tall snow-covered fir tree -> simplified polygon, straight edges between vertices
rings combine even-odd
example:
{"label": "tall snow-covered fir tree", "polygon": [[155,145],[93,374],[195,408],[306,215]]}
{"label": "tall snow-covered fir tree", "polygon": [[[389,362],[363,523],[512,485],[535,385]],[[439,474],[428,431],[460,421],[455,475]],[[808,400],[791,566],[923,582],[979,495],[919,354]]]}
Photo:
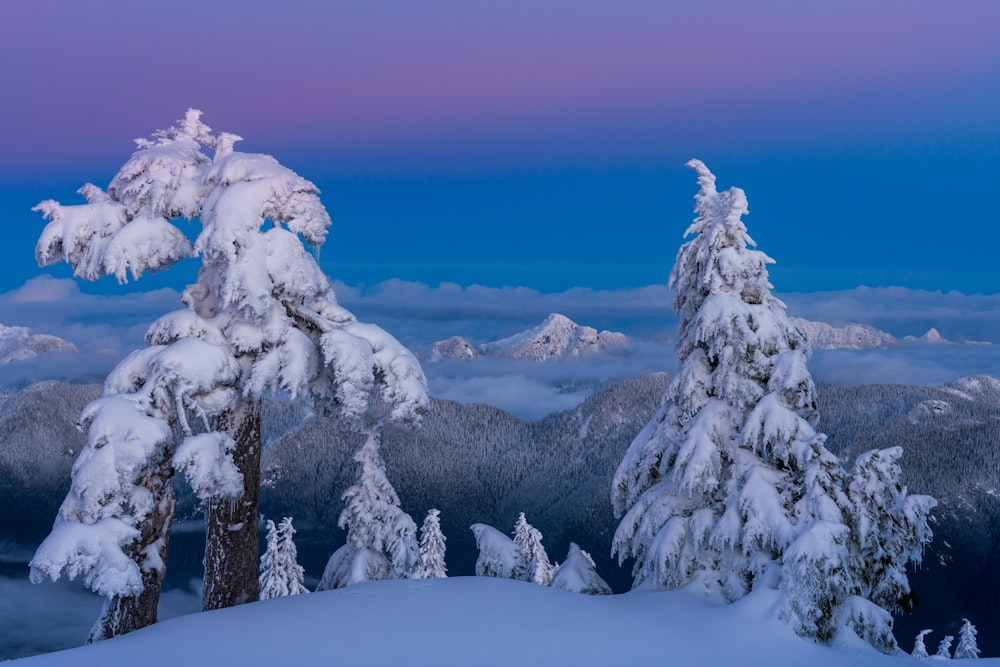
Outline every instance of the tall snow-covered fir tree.
{"label": "tall snow-covered fir tree", "polygon": [[963,619],[963,623],[960,629],[958,644],[955,650],[954,659],[977,659],[981,656],[977,641],[977,631],[974,625],[967,619]]}
{"label": "tall snow-covered fir tree", "polygon": [[304,569],[297,561],[297,551],[293,538],[295,531],[291,517],[284,517],[277,527],[271,519],[266,521],[266,549],[261,558],[259,581],[260,599],[264,599],[308,593],[304,585]]}
{"label": "tall snow-covered fir tree", "polygon": [[[259,399],[270,391],[313,400],[318,408],[360,423],[374,397],[388,405],[392,419],[416,420],[428,404],[426,380],[414,355],[379,327],[362,323],[338,305],[328,280],[302,242],[318,249],[326,239],[330,218],[319,200],[317,188],[269,156],[233,151],[237,135],[212,132],[201,120],[200,112],[192,109],[174,127],[137,142],[137,149],[104,191],[90,183],[79,190],[87,203],[68,207],[48,199],[35,207],[49,220],[36,246],[36,258],[42,266],[67,261],[79,279],[94,280],[110,274],[123,283],[195,255],[202,261],[197,280],[182,295],[183,308],[159,319],[147,333],[148,348],[130,358],[121,387],[106,382],[106,394],[151,394],[163,405],[140,404],[142,411],[165,421],[172,435],[159,438],[152,454],[128,444],[128,466],[99,473],[91,449],[83,452],[74,469],[74,479],[104,475],[116,488],[86,503],[85,510],[64,507],[47,547],[35,555],[36,571],[52,576],[81,574],[109,599],[113,617],[103,624],[112,635],[154,622],[159,579],[147,576],[138,588],[130,575],[113,583],[107,575],[121,551],[143,572],[163,569],[169,534],[171,461],[196,471],[207,459],[236,468],[216,489],[207,475],[205,494],[207,529],[203,607],[211,609],[253,600],[258,596],[257,519],[260,461]],[[141,368],[166,349],[179,350],[193,340],[213,347],[232,363],[213,381],[207,402],[191,399],[199,374],[162,380],[153,368]],[[118,500],[135,486],[145,488],[154,497],[136,510]],[[192,243],[175,223],[180,219],[199,219],[202,226]],[[110,438],[126,439],[128,425],[122,422],[121,431],[91,437],[93,450]],[[140,592],[149,599],[139,612],[131,601]],[[189,411],[202,418],[199,426],[186,429]],[[229,482],[238,478],[242,486],[235,495]],[[161,396],[170,391],[176,398],[170,406]],[[109,516],[124,521],[125,528],[108,522]]]}
{"label": "tall snow-covered fir tree", "polygon": [[553,568],[542,542],[542,533],[536,528],[526,521],[525,513],[521,512],[514,526],[514,543],[521,549],[526,565],[525,579],[543,586],[547,586],[551,583]]}
{"label": "tall snow-covered fir tree", "polygon": [[[687,164],[699,174],[694,218],[670,276],[679,323],[678,370],[669,382],[659,410],[631,444],[614,477],[611,500],[620,521],[612,546],[619,559],[634,558],[634,586],[677,588],[693,581],[733,602],[759,584],[781,587],[785,598],[784,614],[798,633],[825,643],[846,626],[886,653],[895,649],[891,616],[882,606],[905,606],[910,594],[904,568],[908,561],[918,560],[930,534],[926,518],[935,501],[927,496],[907,496],[898,478],[898,466],[876,464],[883,478],[862,463],[849,476],[815,429],[818,421],[815,387],[806,366],[808,349],[805,336],[787,317],[783,303],[772,295],[766,266],[774,261],[756,249],[741,218],[748,210],[745,193],[737,187],[719,193],[712,173],[697,159]],[[870,455],[881,462],[899,459],[894,450]],[[873,543],[880,534],[890,542],[879,551]]]}
{"label": "tall snow-covered fir tree", "polygon": [[379,451],[380,426],[373,426],[369,431],[362,447],[354,457],[359,466],[359,481],[347,489],[342,496],[346,503],[337,524],[348,531],[346,543],[332,554],[326,566],[317,590],[330,590],[361,582],[386,579],[419,577],[422,562],[416,526],[411,517],[401,509],[398,496],[385,474],[385,466]]}
{"label": "tall snow-covered fir tree", "polygon": [[446,538],[442,532],[440,524],[440,511],[436,509],[429,509],[421,527],[419,545],[421,561],[420,578],[447,578],[447,569],[445,561]]}

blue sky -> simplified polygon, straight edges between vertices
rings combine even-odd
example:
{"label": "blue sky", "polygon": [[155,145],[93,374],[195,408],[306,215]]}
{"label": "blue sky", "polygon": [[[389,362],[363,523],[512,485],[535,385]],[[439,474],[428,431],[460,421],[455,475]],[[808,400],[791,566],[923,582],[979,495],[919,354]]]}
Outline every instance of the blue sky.
{"label": "blue sky", "polygon": [[[78,358],[8,366],[1,380],[9,386],[47,377],[99,381],[115,362],[139,344],[148,322],[177,305],[178,291],[195,278],[195,260],[125,286],[73,282],[66,266],[37,268],[33,247],[45,222],[29,209],[42,199],[79,202],[75,190],[88,181],[105,186],[133,149],[132,140],[172,124],[190,106],[201,108],[210,127],[243,135],[242,150],[267,152],[319,185],[334,224],[320,258],[344,305],[390,331],[418,352],[453,334],[481,343],[535,325],[551,312],[562,312],[584,325],[617,330],[648,343],[626,365],[567,370],[590,380],[670,368],[675,327],[666,280],[692,213],[697,181],[684,162],[698,156],[717,174],[720,187],[740,186],[749,194],[749,233],[775,261],[770,278],[792,314],[831,323],[868,323],[902,338],[936,327],[950,340],[1000,342],[999,216],[993,203],[1000,170],[1000,3],[984,0],[932,3],[891,0],[804,3],[785,0],[690,2],[545,0],[493,3],[462,0],[301,2],[171,0],[165,3],[80,3],[69,0],[9,0],[0,29],[0,88],[0,211],[8,230],[0,251],[0,323],[63,336],[82,349]],[[965,373],[1000,373],[995,346],[813,358],[819,381],[941,383]],[[436,395],[491,401],[530,416],[580,399],[552,393],[552,370],[479,366],[430,372]]]}
{"label": "blue sky", "polygon": [[[373,285],[386,280],[530,287],[547,293],[577,287],[616,289],[664,283],[691,212],[695,180],[681,165],[692,156],[705,160],[724,186],[743,186],[751,204],[747,224],[759,247],[778,261],[771,274],[778,291],[803,292],[870,285],[989,294],[1000,292],[1000,273],[994,270],[998,215],[990,203],[1000,170],[1000,4],[986,0],[935,4],[892,1],[827,3],[765,2],[450,2],[239,3],[184,0],[152,4],[10,0],[0,30],[1,73],[0,142],[0,212],[8,224],[0,292],[14,289],[43,272],[34,264],[33,245],[44,222],[28,209],[44,197],[76,202],[75,189],[89,180],[104,186],[132,150],[131,140],[170,124],[190,106],[202,108],[209,126],[246,136],[243,149],[271,153],[321,187],[335,225],[321,259],[329,275],[352,285]],[[137,288],[180,287],[194,276],[192,266],[144,279]],[[119,292],[113,284],[84,285],[86,291]],[[198,36],[178,45],[180,32]]]}

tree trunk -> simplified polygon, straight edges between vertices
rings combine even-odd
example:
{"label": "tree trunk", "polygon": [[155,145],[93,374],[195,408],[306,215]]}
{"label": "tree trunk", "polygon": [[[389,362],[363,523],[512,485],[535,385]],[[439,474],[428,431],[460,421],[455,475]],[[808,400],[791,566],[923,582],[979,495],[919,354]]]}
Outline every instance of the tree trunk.
{"label": "tree trunk", "polygon": [[175,502],[172,469],[167,461],[162,461],[155,471],[150,473],[142,483],[159,501],[149,517],[140,526],[141,532],[139,541],[130,549],[130,555],[141,568],[143,591],[137,596],[114,596],[106,600],[100,616],[90,631],[87,644],[127,633],[156,623],[162,581],[165,574],[171,528],[175,510]]}
{"label": "tree trunk", "polygon": [[260,411],[259,402],[242,398],[239,404],[220,418],[219,429],[227,431],[236,443],[233,460],[243,476],[243,497],[233,500],[212,499],[208,502],[206,510],[207,525],[203,603],[203,610],[224,608],[258,600],[258,565],[259,561],[258,516],[261,446]]}

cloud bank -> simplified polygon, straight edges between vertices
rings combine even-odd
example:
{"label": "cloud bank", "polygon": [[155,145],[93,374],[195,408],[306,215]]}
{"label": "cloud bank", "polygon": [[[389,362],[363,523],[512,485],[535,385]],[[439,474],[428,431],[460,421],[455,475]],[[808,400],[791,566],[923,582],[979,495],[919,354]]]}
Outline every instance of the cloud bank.
{"label": "cloud bank", "polygon": [[[426,361],[433,343],[457,334],[476,344],[508,336],[538,324],[551,312],[562,313],[580,324],[627,334],[636,343],[627,355],[537,363],[497,359],[424,363],[433,396],[451,400],[488,403],[530,420],[578,404],[600,382],[652,372],[670,371],[675,363],[676,320],[672,308],[673,292],[664,285],[618,290],[575,288],[559,293],[545,293],[523,287],[494,288],[443,283],[438,286],[392,279],[365,289],[335,282],[338,300],[361,319],[384,327]],[[790,315],[840,325],[851,322],[872,325],[897,337],[919,336],[933,326],[949,341],[985,341],[993,344],[973,346],[914,346],[896,350],[816,352],[809,367],[818,382],[834,384],[882,383],[941,384],[966,374],[1000,374],[1000,295],[972,295],[893,288],[859,288],[849,291],[781,294]],[[20,387],[35,380],[100,381],[119,359],[143,343],[145,328],[156,318],[180,305],[178,292],[168,289],[114,296],[85,295],[74,281],[41,276],[10,292],[0,294],[0,324],[29,327],[34,332],[60,336],[76,344],[81,353],[46,356],[5,365],[0,376],[0,388]]]}

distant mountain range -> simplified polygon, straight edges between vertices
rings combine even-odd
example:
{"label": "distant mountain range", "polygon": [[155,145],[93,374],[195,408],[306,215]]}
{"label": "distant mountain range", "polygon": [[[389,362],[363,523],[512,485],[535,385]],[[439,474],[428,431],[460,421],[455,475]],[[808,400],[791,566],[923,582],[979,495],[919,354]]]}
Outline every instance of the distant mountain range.
{"label": "distant mountain range", "polygon": [[[428,361],[432,363],[447,360],[467,360],[485,357],[541,361],[602,355],[618,355],[629,349],[635,343],[624,333],[598,330],[578,324],[562,314],[552,313],[539,325],[505,338],[476,345],[461,336],[456,336],[434,343]],[[886,349],[924,345],[984,345],[989,343],[948,341],[933,327],[921,336],[896,337],[869,325],[853,323],[837,326],[801,318],[791,318],[792,322],[802,329],[814,350],[863,350]]]}
{"label": "distant mountain range", "polygon": [[791,318],[793,322],[801,328],[808,338],[813,349],[818,350],[848,349],[853,350],[889,349],[912,345],[983,345],[988,343],[972,342],[959,343],[947,340],[933,327],[920,337],[908,336],[900,339],[869,325],[850,323],[839,327],[835,327],[826,323],[807,320],[802,318]]}
{"label": "distant mountain range", "polygon": [[577,324],[564,315],[552,313],[540,325],[499,340],[485,343],[475,347],[464,338],[457,336],[434,343],[429,361],[435,362],[447,359],[470,359],[482,356],[488,357],[542,361],[590,356],[597,354],[619,354],[630,348],[631,342],[625,334],[607,331],[598,331],[594,328]]}
{"label": "distant mountain range", "polygon": [[77,347],[72,343],[56,336],[41,334],[34,334],[27,327],[7,326],[0,324],[0,364],[31,359],[54,352],[78,352]]}

